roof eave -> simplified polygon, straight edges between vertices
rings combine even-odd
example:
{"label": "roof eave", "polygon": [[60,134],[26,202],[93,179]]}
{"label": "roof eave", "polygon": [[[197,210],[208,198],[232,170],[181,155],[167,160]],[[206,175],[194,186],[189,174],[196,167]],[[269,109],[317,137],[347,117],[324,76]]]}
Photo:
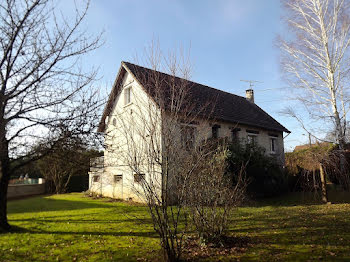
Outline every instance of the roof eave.
{"label": "roof eave", "polygon": [[123,68],[125,70],[123,62],[121,62],[121,65],[118,71],[117,76],[113,84],[112,90],[109,96],[106,104],[104,108],[102,116],[98,127],[97,132],[103,133],[104,132],[105,132],[106,123],[105,122],[107,116],[109,115],[111,107],[111,104],[114,103],[115,98],[116,86],[119,79],[122,73]]}

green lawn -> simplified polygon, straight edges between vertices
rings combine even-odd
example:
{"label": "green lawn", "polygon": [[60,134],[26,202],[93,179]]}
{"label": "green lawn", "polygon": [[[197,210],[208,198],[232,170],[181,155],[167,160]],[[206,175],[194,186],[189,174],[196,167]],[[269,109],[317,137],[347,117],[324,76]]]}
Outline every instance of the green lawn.
{"label": "green lawn", "polygon": [[[81,194],[67,194],[61,195],[31,198],[9,202],[9,219],[11,224],[18,227],[17,232],[0,234],[0,261],[141,261],[146,260],[153,261],[160,256],[159,243],[153,229],[145,207],[116,202],[111,202],[106,199],[94,200],[86,197]],[[236,253],[203,259],[207,261],[216,261],[220,259],[225,261],[240,260],[272,261],[287,260],[291,261],[302,260],[350,260],[350,204],[315,205],[311,203],[293,206],[294,203],[301,202],[295,198],[284,198],[255,203],[254,207],[240,207],[232,220],[232,234],[247,241],[247,246]]]}

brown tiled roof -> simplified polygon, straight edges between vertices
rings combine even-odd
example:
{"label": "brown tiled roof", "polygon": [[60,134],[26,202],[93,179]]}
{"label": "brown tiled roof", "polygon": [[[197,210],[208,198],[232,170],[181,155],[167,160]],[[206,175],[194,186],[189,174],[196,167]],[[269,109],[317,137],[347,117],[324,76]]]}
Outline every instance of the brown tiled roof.
{"label": "brown tiled roof", "polygon": [[295,152],[307,149],[313,147],[329,147],[334,144],[333,143],[327,142],[320,142],[322,143],[309,144],[300,145],[296,146],[295,147],[293,151],[294,152]]}
{"label": "brown tiled roof", "polygon": [[[189,89],[189,99],[194,106],[194,109],[209,105],[210,109],[211,118],[236,124],[244,124],[249,126],[258,127],[273,131],[285,132],[290,133],[290,131],[283,126],[258,106],[256,104],[249,102],[246,98],[213,88],[197,83],[180,78],[174,77],[164,73],[159,72],[143,67],[127,62],[121,62],[135,77],[152,97],[152,88],[148,81],[156,72],[162,80],[164,92],[166,93],[167,89],[170,89],[168,83],[175,81],[185,81]],[[99,127],[99,131],[103,131],[104,127],[104,119],[109,113],[109,108],[111,108],[113,101],[112,95],[111,95],[107,104]],[[112,93],[117,91],[112,90]]]}

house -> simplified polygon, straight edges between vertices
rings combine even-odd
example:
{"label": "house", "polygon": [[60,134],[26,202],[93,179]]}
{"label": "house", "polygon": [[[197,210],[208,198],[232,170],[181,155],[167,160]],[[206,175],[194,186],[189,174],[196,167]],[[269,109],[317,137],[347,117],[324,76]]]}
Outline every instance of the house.
{"label": "house", "polygon": [[330,147],[334,144],[333,143],[327,142],[317,142],[313,144],[307,144],[295,146],[294,150],[292,151],[295,152],[305,150],[310,148],[321,147],[326,147],[324,148]]}
{"label": "house", "polygon": [[[185,130],[173,138],[180,136],[183,144],[182,137],[194,139],[195,134],[202,139],[213,138],[239,139],[256,144],[266,149],[266,154],[273,156],[283,165],[284,161],[284,150],[283,133],[290,133],[287,129],[254,103],[254,93],[252,89],[246,90],[246,98],[150,69],[126,62],[122,62],[119,71],[103,113],[98,130],[105,135],[105,148],[104,158],[98,160],[98,166],[92,167],[90,174],[90,190],[101,195],[117,198],[139,200],[134,188],[149,174],[136,174],[130,167],[130,161],[137,162],[147,165],[148,154],[160,153],[161,158],[164,145],[163,129],[170,123],[164,124],[171,118],[168,113],[177,103],[172,97],[175,91],[182,95],[181,86],[186,86],[187,94],[183,97],[188,100],[186,104],[195,114],[195,121],[187,122]],[[144,141],[155,144],[154,140],[158,140],[159,146],[155,151],[154,147],[152,152],[146,153],[148,146]],[[159,138],[151,140],[149,137],[159,132]],[[164,102],[161,106],[158,98],[162,94]],[[150,126],[156,122],[160,120],[151,131]],[[187,111],[180,108],[181,114],[185,115]],[[199,135],[198,129],[204,132]],[[141,148],[140,152],[136,151]]]}

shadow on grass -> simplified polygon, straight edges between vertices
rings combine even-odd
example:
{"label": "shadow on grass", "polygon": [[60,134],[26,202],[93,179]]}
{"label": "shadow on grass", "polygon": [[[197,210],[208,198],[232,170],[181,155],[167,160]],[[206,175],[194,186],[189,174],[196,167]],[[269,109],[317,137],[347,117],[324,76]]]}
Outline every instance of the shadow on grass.
{"label": "shadow on grass", "polygon": [[18,233],[24,233],[28,230],[26,228],[17,226],[11,225],[11,228],[8,230],[4,230],[0,228],[0,236],[1,234],[5,235],[3,234]]}
{"label": "shadow on grass", "polygon": [[73,223],[80,224],[105,224],[112,223],[110,224],[123,223],[132,223],[138,225],[152,224],[152,219],[138,218],[116,219],[108,219],[104,220],[94,219],[53,219],[39,218],[41,219],[35,218],[28,218],[26,219],[12,219],[8,221],[13,222],[23,222],[44,223],[66,223],[75,224]]}
{"label": "shadow on grass", "polygon": [[154,238],[158,238],[158,236],[154,231],[136,232],[121,232],[111,231],[107,232],[85,231],[54,231],[36,230],[32,230],[27,228],[15,226],[12,226],[10,231],[8,232],[0,232],[0,233],[4,234],[8,233],[27,234],[25,233],[34,234],[46,234],[53,235],[51,234],[60,235],[75,235],[96,236],[102,236],[100,235],[108,236],[112,236],[121,237],[125,236],[132,237],[141,237]]}
{"label": "shadow on grass", "polygon": [[8,212],[9,214],[22,213],[35,212],[58,211],[78,210],[81,209],[104,208],[110,208],[109,206],[105,206],[98,203],[94,203],[79,201],[59,199],[53,199],[45,197],[36,197],[30,199],[20,200],[14,205],[9,205]]}
{"label": "shadow on grass", "polygon": [[244,235],[257,236],[263,246],[280,245],[287,247],[292,246],[304,245],[317,246],[317,245],[339,247],[345,250],[348,246],[350,241],[350,232],[349,207],[345,207],[341,210],[342,206],[322,209],[318,206],[309,207],[283,208],[274,207],[266,211],[261,210],[253,213],[248,210],[244,210],[240,212],[240,216],[231,220],[232,224],[236,226],[230,230],[233,235],[238,234]]}
{"label": "shadow on grass", "polygon": [[128,213],[137,212],[143,212],[142,208],[138,206],[132,206],[128,205],[122,206],[115,206],[108,202],[104,201],[82,200],[50,198],[46,196],[39,196],[41,197],[36,197],[24,199],[23,200],[11,201],[8,207],[8,214],[29,213],[34,212],[61,211],[69,211],[87,209],[99,209],[104,208],[117,209],[121,211],[121,212],[128,211]]}
{"label": "shadow on grass", "polygon": [[[160,237],[153,231],[137,232],[130,231],[126,232],[110,231],[107,232],[103,231],[104,232],[96,231],[88,231],[84,230],[80,231],[70,231],[64,230],[48,231],[39,229],[35,230],[26,228],[24,227],[16,226],[12,225],[10,230],[8,231],[0,231],[0,234],[10,234],[14,233],[19,234],[34,234],[63,235],[73,235],[98,236],[102,235],[107,236],[112,236],[121,237],[125,236],[132,237],[139,237],[156,238]],[[95,221],[90,221],[91,224]],[[58,221],[54,221],[55,223]],[[114,223],[114,221],[111,222]]]}
{"label": "shadow on grass", "polygon": [[[249,203],[249,206],[263,207],[264,206],[287,206],[285,207],[294,206],[300,206],[321,205],[325,205],[322,203],[321,196],[320,192],[292,192],[278,197],[264,198],[257,200],[252,203]],[[342,191],[333,191],[328,191],[328,199],[331,203],[336,204],[350,204],[350,192]]]}

